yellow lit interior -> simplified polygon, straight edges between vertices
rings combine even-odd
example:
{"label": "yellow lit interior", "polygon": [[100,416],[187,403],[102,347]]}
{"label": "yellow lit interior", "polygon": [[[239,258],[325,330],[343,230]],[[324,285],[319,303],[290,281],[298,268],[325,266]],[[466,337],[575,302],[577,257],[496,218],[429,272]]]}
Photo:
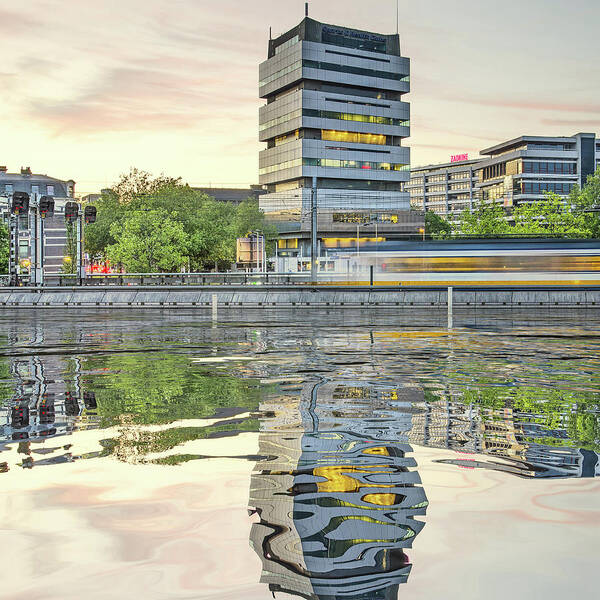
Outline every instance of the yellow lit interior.
{"label": "yellow lit interior", "polygon": [[360,133],[342,131],[328,130],[322,130],[322,139],[326,141],[348,142],[355,143],[369,144],[386,145],[387,139],[385,135]]}

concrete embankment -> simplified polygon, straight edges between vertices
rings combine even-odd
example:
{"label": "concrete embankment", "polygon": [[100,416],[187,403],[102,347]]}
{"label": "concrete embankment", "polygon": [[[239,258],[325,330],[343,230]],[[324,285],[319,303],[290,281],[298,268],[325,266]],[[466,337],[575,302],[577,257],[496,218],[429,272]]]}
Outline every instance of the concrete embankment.
{"label": "concrete embankment", "polygon": [[[448,290],[444,288],[401,289],[397,288],[334,287],[264,286],[254,288],[229,286],[215,287],[174,287],[140,286],[134,287],[96,286],[92,288],[62,287],[38,289],[30,288],[0,288],[0,307],[42,308],[107,307],[121,308],[213,307],[215,300],[219,308],[234,307],[324,307],[328,306],[345,307],[377,306],[386,307],[446,307],[448,302]],[[453,292],[453,304],[455,308],[470,307],[600,307],[600,288],[529,288],[522,289],[490,288],[455,288]]]}

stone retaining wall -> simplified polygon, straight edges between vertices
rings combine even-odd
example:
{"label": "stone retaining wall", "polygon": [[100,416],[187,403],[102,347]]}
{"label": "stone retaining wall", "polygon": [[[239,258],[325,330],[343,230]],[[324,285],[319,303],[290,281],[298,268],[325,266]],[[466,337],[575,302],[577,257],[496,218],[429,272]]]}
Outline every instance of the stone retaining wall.
{"label": "stone retaining wall", "polygon": [[[384,289],[354,288],[286,288],[280,287],[251,290],[228,287],[226,288],[133,288],[48,288],[40,290],[22,288],[0,289],[0,307],[116,307],[145,307],[149,308],[172,307],[212,307],[213,296],[217,297],[218,307],[269,307],[384,306],[447,307],[447,289],[406,289],[388,288]],[[489,289],[475,290],[455,289],[453,295],[454,307],[551,307],[555,306],[562,307],[600,306],[600,289],[547,289],[523,290]]]}

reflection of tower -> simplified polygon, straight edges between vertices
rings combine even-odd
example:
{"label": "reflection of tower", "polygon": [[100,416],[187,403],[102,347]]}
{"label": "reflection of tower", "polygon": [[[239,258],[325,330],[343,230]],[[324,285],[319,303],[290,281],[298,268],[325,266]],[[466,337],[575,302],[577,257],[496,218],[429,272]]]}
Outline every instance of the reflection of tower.
{"label": "reflection of tower", "polygon": [[260,441],[260,454],[269,458],[258,464],[252,478],[250,504],[261,519],[252,528],[251,543],[263,561],[262,581],[274,592],[280,591],[311,599],[332,600],[336,598],[390,600],[397,597],[398,586],[407,581],[411,565],[405,552],[424,525],[413,517],[426,514],[427,500],[417,472],[408,469],[416,466],[414,459],[405,456],[413,449],[403,441],[411,425],[411,414],[402,410],[404,403],[398,401],[400,389],[358,385],[351,387],[330,383],[304,387],[299,415],[292,410],[272,410],[273,418],[264,421]]}

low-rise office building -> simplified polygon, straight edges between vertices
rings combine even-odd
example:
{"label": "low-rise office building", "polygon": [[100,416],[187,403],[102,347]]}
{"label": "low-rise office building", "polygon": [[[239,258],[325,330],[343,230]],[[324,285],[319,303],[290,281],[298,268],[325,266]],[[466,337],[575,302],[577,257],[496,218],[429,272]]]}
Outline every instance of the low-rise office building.
{"label": "low-rise office building", "polygon": [[411,208],[418,210],[428,210],[444,215],[452,213],[459,213],[467,209],[472,209],[476,196],[476,187],[479,180],[477,169],[482,159],[470,159],[461,155],[460,160],[454,160],[448,163],[419,167],[412,169],[410,179],[405,188],[410,194]]}
{"label": "low-rise office building", "polygon": [[435,165],[413,168],[406,189],[410,192],[412,207],[445,215],[455,215],[467,208],[472,209],[474,202],[499,203],[508,208],[524,203],[543,200],[546,192],[551,191],[566,199],[576,185],[582,187],[600,165],[600,140],[592,133],[580,133],[570,137],[522,136],[482,150],[479,158]]}
{"label": "low-rise office building", "polygon": [[[6,167],[0,166],[0,212],[4,221],[8,222],[11,200],[14,192],[24,192],[29,194],[31,201],[35,202],[42,196],[52,196],[55,201],[55,216],[46,218],[44,224],[44,265],[47,273],[58,273],[62,269],[67,241],[67,235],[64,217],[64,207],[66,202],[74,198],[75,182],[71,180],[65,181],[42,174],[33,174],[30,168],[22,168],[20,173],[9,173]],[[32,218],[22,215],[19,222],[19,259],[31,259],[33,222]]]}
{"label": "low-rise office building", "polygon": [[575,186],[584,187],[588,177],[594,173],[600,164],[600,143],[595,134],[580,133],[570,137],[551,137],[523,136],[482,150],[481,154],[486,157],[478,166],[478,176],[477,193],[483,202],[499,202],[508,207],[544,199],[546,191],[553,192],[563,197],[567,197]]}

